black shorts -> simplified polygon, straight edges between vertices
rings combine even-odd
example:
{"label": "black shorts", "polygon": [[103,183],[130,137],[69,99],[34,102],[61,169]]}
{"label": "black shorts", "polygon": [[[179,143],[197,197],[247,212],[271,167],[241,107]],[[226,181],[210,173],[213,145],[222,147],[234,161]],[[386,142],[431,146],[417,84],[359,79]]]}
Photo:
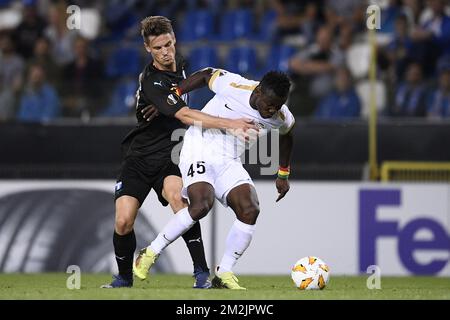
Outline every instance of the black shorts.
{"label": "black shorts", "polygon": [[123,161],[117,180],[115,188],[115,200],[122,196],[127,195],[136,198],[142,206],[145,199],[151,190],[153,188],[157,195],[159,200],[163,206],[169,205],[162,195],[163,185],[164,179],[168,176],[172,175],[182,177],[179,168],[170,159],[158,160],[133,157],[129,157]]}

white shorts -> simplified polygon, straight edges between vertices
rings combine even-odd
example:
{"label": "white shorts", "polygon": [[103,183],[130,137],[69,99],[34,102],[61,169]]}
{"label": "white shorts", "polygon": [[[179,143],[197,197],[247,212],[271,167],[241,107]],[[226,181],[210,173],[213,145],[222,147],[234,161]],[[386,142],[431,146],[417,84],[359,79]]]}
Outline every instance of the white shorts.
{"label": "white shorts", "polygon": [[186,155],[191,152],[181,151],[179,167],[182,175],[183,184],[182,193],[183,198],[188,199],[187,188],[191,185],[198,182],[206,182],[210,184],[214,187],[216,199],[221,202],[223,206],[228,207],[227,200],[228,193],[234,188],[243,184],[249,184],[254,186],[252,179],[244,168],[239,158],[235,159],[227,159],[212,155],[200,155],[196,156],[192,154]]}

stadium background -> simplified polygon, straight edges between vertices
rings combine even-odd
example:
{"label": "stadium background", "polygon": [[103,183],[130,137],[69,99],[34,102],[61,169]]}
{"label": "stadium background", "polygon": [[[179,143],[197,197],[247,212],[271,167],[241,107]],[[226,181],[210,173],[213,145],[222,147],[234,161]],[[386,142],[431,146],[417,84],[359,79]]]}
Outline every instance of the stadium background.
{"label": "stadium background", "polygon": [[[148,59],[143,49],[138,24],[144,16],[161,14],[171,18],[176,30],[178,51],[188,59],[190,72],[208,66],[220,67],[257,79],[268,70],[279,69],[290,73],[294,85],[288,103],[297,120],[290,192],[279,204],[275,204],[276,190],[271,177],[261,176],[255,166],[248,167],[255,179],[262,209],[254,241],[235,269],[238,274],[289,274],[291,265],[302,256],[317,255],[330,264],[333,274],[362,274],[370,264],[378,264],[385,275],[431,275],[450,276],[450,189],[449,185],[450,139],[450,1],[430,0],[372,1],[381,7],[380,30],[376,30],[376,41],[372,44],[366,22],[368,2],[353,0],[327,1],[156,1],[21,1],[1,0],[0,9],[0,272],[30,272],[65,271],[68,265],[80,265],[82,272],[115,272],[111,237],[114,213],[113,199],[114,179],[120,162],[119,142],[134,123],[134,100],[138,74]],[[204,241],[210,266],[220,259],[227,230],[232,221],[232,213],[218,206],[203,222]],[[136,226],[139,248],[170,219],[170,211],[160,207],[152,193],[141,210]],[[159,272],[191,273],[190,260],[182,242],[178,240],[157,263]],[[81,30],[68,30],[66,22],[74,12],[66,10],[71,3],[81,8]],[[191,106],[200,108],[212,95],[206,89],[191,94]],[[380,182],[383,163],[387,181]],[[267,252],[271,252],[271,262],[267,262]]]}

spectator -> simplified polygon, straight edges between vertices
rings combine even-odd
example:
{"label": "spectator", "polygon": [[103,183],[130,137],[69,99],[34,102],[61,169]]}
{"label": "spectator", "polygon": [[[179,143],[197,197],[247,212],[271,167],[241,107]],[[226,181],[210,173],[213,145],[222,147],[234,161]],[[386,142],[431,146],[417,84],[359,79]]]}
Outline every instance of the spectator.
{"label": "spectator", "polygon": [[413,63],[408,66],[406,74],[405,82],[399,85],[396,92],[394,105],[389,114],[393,116],[412,117],[421,117],[425,115],[425,105],[426,87],[423,80],[423,74],[421,65],[417,63]]}
{"label": "spectator", "polygon": [[408,18],[409,24],[412,25],[418,22],[419,21],[419,17],[423,9],[423,2],[420,0],[403,0],[403,11]]}
{"label": "spectator", "polygon": [[11,38],[7,35],[3,35],[0,39],[0,116],[0,120],[8,120],[12,118],[15,112],[14,110],[16,102],[16,97],[22,86],[23,81],[24,63],[22,58],[15,53],[15,49]]}
{"label": "spectator", "polygon": [[411,59],[418,61],[420,57],[415,54],[414,48],[414,44],[409,34],[408,21],[406,15],[401,15],[396,18],[394,36],[392,40],[389,44],[387,48],[387,55],[392,67],[392,74],[394,78],[394,82],[398,82],[398,79],[402,79],[409,63]]}
{"label": "spectator", "polygon": [[351,20],[354,16],[354,12],[359,9],[363,4],[364,6],[364,1],[358,0],[343,0],[339,1],[327,0],[326,1],[325,5],[335,14],[343,19]]}
{"label": "spectator", "polygon": [[34,54],[30,61],[29,66],[32,65],[39,64],[43,67],[46,72],[46,78],[48,82],[54,86],[60,85],[60,80],[61,68],[56,64],[51,55],[50,50],[50,43],[48,39],[44,37],[38,39],[35,43],[34,50]]}
{"label": "spectator", "polygon": [[290,67],[293,72],[296,73],[312,77],[311,88],[310,86],[311,92],[315,97],[319,97],[323,96],[329,92],[332,86],[333,73],[337,66],[344,64],[344,55],[338,48],[333,47],[332,36],[332,30],[326,27],[323,27],[318,30],[316,38],[316,44],[312,45],[309,49],[292,58],[290,62]]}
{"label": "spectator", "polygon": [[450,17],[445,14],[445,2],[442,0],[429,0],[429,5],[431,9],[431,16],[424,21],[420,26],[413,31],[412,36],[413,41],[417,44],[417,50],[423,51],[423,60],[422,61],[425,66],[425,75],[432,75],[435,69],[435,62],[439,56],[446,54],[450,54]]}
{"label": "spectator", "polygon": [[[138,35],[138,29],[136,25],[139,21],[139,13],[144,13],[146,14],[150,12],[154,15],[162,15],[158,10],[157,2],[162,2],[159,0],[148,0],[144,1],[128,0],[110,0],[105,2],[105,8],[104,12],[105,24],[111,35],[111,40],[119,40],[125,37],[132,37]],[[137,5],[139,11],[134,10],[135,5]],[[164,1],[168,3],[172,1]]]}
{"label": "spectator", "polygon": [[450,16],[445,12],[445,8],[447,1],[441,0],[430,0],[430,5],[434,15],[431,19],[425,22],[424,26],[425,30],[429,30],[433,34],[432,38],[438,47],[440,54],[450,54]]}
{"label": "spectator", "polygon": [[316,118],[330,119],[355,118],[360,116],[361,105],[360,100],[354,88],[351,74],[348,68],[340,67],[336,72],[334,84],[335,86],[335,90],[324,98],[321,101],[315,113]]}
{"label": "spectator", "polygon": [[316,37],[316,43],[309,47],[292,58],[289,63],[290,70],[293,74],[294,87],[291,93],[291,98],[289,103],[293,106],[297,105],[302,109],[294,112],[300,115],[309,115],[313,110],[317,103],[317,101],[326,95],[332,90],[333,84],[333,75],[336,68],[344,64],[344,56],[340,49],[333,46],[332,37],[332,30],[327,27],[321,27],[318,31]]}
{"label": "spectator", "polygon": [[305,38],[307,44],[312,44],[315,38],[315,35],[319,27],[319,5],[315,2],[308,2],[305,6],[304,13],[300,25],[302,34]]}
{"label": "spectator", "polygon": [[33,54],[33,49],[34,45],[38,38],[42,37],[46,26],[46,23],[38,14],[35,1],[27,1],[23,9],[23,19],[19,26],[16,29],[14,33],[14,40],[16,43],[17,50],[20,55],[26,59],[29,59]]}
{"label": "spectator", "polygon": [[341,0],[337,1],[333,0],[326,0],[324,8],[325,8],[325,15],[326,25],[333,30],[340,27],[342,24],[349,23],[352,27],[354,32],[364,32],[366,29],[366,14],[367,2],[359,0]]}
{"label": "spectator", "polygon": [[101,80],[103,77],[103,67],[101,62],[91,56],[88,51],[89,45],[88,41],[81,37],[76,38],[74,52],[75,60],[64,68],[63,75],[65,82],[65,86],[63,90],[64,98],[64,116],[78,117],[85,113],[96,113],[95,107],[102,104],[99,100],[102,96],[101,91]]}
{"label": "spectator", "polygon": [[397,20],[400,15],[403,15],[403,9],[399,0],[389,0],[389,3],[386,8],[385,8],[381,11],[380,32],[382,33],[393,34],[396,28],[395,27]]}
{"label": "spectator", "polygon": [[352,46],[353,42],[353,38],[354,36],[352,28],[350,24],[346,23],[345,23],[340,27],[339,31],[338,46],[340,50],[344,53]]}
{"label": "spectator", "polygon": [[37,64],[30,67],[28,75],[28,83],[21,98],[19,111],[17,117],[19,121],[28,122],[41,122],[50,120],[56,118],[60,112],[60,106],[59,99],[55,90],[52,86],[45,81],[45,72],[42,66]]}
{"label": "spectator", "polygon": [[276,22],[277,36],[281,39],[285,36],[294,34],[298,34],[300,31],[300,23],[302,16],[301,9],[302,9],[301,5],[299,1],[291,0],[274,0],[271,2],[273,10],[276,12]]}
{"label": "spectator", "polygon": [[71,62],[74,58],[74,43],[77,36],[77,31],[68,29],[66,23],[66,6],[62,3],[61,3],[50,6],[48,15],[49,25],[45,31],[45,36],[50,40],[52,49],[51,49],[54,60],[59,65],[63,65]]}
{"label": "spectator", "polygon": [[433,92],[431,94],[427,101],[427,116],[430,118],[439,118],[450,117],[450,55],[441,59],[439,66],[439,87]]}

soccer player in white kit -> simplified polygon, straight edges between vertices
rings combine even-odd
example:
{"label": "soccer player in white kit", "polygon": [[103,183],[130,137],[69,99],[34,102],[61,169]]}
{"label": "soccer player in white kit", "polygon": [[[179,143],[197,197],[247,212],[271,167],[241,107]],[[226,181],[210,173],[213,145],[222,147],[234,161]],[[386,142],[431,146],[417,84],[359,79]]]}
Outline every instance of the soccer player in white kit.
{"label": "soccer player in white kit", "polygon": [[[182,174],[183,184],[182,196],[189,200],[189,207],[175,215],[163,229],[149,247],[142,249],[134,264],[134,272],[137,277],[145,279],[149,270],[163,249],[189,229],[195,222],[205,217],[212,207],[216,197],[224,206],[229,206],[236,214],[236,219],[227,237],[225,252],[221,261],[215,270],[215,276],[212,283],[215,288],[243,289],[232,270],[237,261],[243,254],[250,244],[259,212],[259,203],[253,182],[247,171],[243,168],[240,158],[246,147],[256,140],[246,141],[227,131],[216,129],[204,129],[198,126],[191,126],[186,132],[180,158],[179,168]],[[295,120],[285,103],[287,99],[290,87],[289,79],[285,73],[274,71],[267,73],[260,82],[249,80],[239,75],[218,69],[207,68],[192,75],[181,83],[177,91],[178,95],[207,85],[216,94],[201,111],[217,117],[235,119],[244,117],[252,120],[260,130],[256,135],[260,136],[275,128],[280,132],[280,165],[275,185],[279,194],[277,202],[290,190],[288,180],[293,142],[292,128]]]}

